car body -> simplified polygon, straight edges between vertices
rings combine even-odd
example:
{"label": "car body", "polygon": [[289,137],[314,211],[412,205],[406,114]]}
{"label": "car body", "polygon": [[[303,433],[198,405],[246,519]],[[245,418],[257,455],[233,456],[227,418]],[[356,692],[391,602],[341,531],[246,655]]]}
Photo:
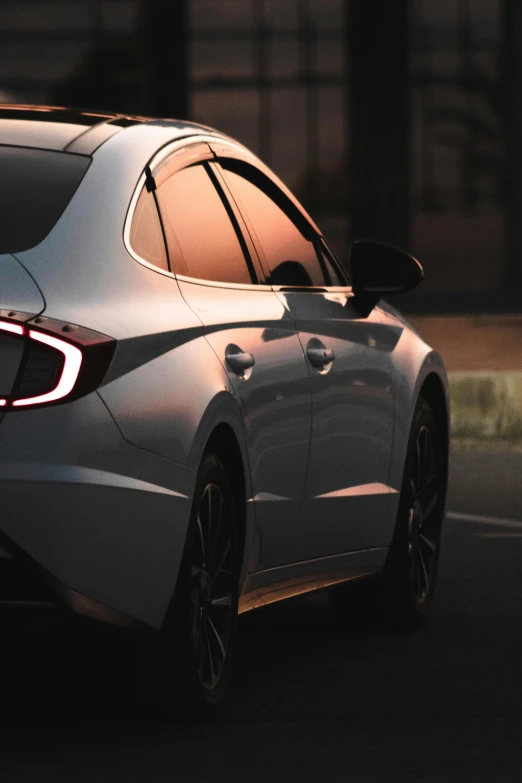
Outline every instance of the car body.
{"label": "car body", "polygon": [[[0,241],[0,364],[3,368],[0,450],[2,565],[27,567],[76,612],[114,623],[160,629],[174,593],[187,533],[198,469],[210,442],[225,466],[235,498],[240,547],[239,612],[293,595],[381,572],[394,534],[411,423],[419,394],[429,399],[447,443],[448,422],[447,381],[442,359],[395,309],[383,301],[361,316],[349,280],[314,222],[277,177],[242,145],[215,130],[185,122],[121,117],[47,107],[0,107],[0,165],[31,167],[26,155],[42,157],[42,171],[67,169],[71,182],[64,196],[52,184],[35,205],[21,175],[2,180],[4,210],[15,203],[13,216],[0,231],[12,235],[11,244]],[[72,372],[70,384],[57,374],[36,404],[20,391],[20,373],[28,371],[28,346],[43,339]],[[58,205],[28,239],[28,228],[53,198]]]}

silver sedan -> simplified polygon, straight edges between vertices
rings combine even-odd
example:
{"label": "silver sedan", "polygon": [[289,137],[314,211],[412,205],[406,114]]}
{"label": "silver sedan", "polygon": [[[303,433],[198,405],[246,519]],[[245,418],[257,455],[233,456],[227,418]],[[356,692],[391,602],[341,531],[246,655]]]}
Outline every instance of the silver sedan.
{"label": "silver sedan", "polygon": [[2,497],[0,524],[0,598],[51,596],[77,613],[109,623],[147,630],[143,666],[148,695],[169,712],[205,714],[221,700],[232,672],[239,613],[308,591],[328,587],[333,610],[346,623],[359,611],[394,625],[416,625],[428,614],[435,587],[447,481],[448,447],[448,386],[442,359],[382,297],[414,288],[424,277],[419,263],[407,253],[373,241],[354,242],[347,265],[340,265],[318,227],[283,183],[245,147],[213,129],[188,123],[55,109],[0,105],[0,474]]}

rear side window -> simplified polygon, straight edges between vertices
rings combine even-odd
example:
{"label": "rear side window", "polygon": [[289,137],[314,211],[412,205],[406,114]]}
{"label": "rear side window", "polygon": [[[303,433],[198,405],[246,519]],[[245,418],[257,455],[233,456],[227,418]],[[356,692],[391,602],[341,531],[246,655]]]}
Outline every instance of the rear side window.
{"label": "rear side window", "polygon": [[163,234],[154,196],[144,187],[141,192],[133,215],[130,231],[130,244],[133,250],[143,259],[149,263],[162,269],[168,271],[168,262]]}
{"label": "rear side window", "polygon": [[30,249],[42,242],[57,222],[80,184],[91,162],[90,157],[55,151],[0,145],[0,253],[15,253]]}
{"label": "rear side window", "polygon": [[195,165],[175,173],[158,188],[157,193],[169,248],[169,255],[173,272],[202,280],[238,284],[252,284],[252,280],[240,242],[222,200],[203,165]]}

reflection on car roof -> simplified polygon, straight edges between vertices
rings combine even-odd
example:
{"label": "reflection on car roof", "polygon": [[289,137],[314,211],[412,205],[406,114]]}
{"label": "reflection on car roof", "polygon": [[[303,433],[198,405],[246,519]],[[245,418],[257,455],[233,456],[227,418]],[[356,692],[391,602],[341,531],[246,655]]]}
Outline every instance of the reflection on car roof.
{"label": "reflection on car roof", "polygon": [[171,119],[162,119],[92,110],[85,110],[43,105],[0,104],[0,145],[22,146],[59,151],[67,151],[90,155],[107,140],[124,129],[139,124],[171,126],[179,130],[190,132],[206,131],[216,133],[213,129],[194,123]]}

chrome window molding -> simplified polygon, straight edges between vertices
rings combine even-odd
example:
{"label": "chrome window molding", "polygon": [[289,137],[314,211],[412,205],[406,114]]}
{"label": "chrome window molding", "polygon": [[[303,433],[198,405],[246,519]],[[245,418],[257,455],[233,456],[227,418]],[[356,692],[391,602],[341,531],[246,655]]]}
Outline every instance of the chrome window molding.
{"label": "chrome window molding", "polygon": [[271,286],[264,284],[243,284],[227,282],[216,281],[190,277],[189,276],[179,275],[173,275],[179,282],[183,282],[200,285],[229,289],[235,289],[248,291],[251,290],[258,290],[271,291],[273,290]]}
{"label": "chrome window molding", "polygon": [[[146,180],[145,172],[143,172],[139,179],[130,202],[124,224],[123,239],[126,250],[138,263],[164,276],[184,282],[201,285],[231,289],[277,291],[282,287],[263,284],[236,284],[227,282],[207,280],[181,275],[177,275],[152,264],[140,256],[132,247],[130,240],[130,229],[136,205]],[[218,142],[234,151],[247,162],[254,166],[255,157],[248,150],[238,143],[228,139],[209,135],[194,135],[168,143],[157,152],[147,165],[152,172],[173,153],[189,146],[199,144],[209,144]],[[351,292],[351,287],[329,287],[325,286],[321,287],[331,292]],[[306,287],[302,287],[303,292],[310,290]],[[165,249],[168,257],[168,248]]]}
{"label": "chrome window molding", "polygon": [[[175,279],[175,275],[171,272],[153,264],[141,257],[132,247],[130,240],[130,229],[136,206],[138,200],[146,181],[146,177],[144,172],[139,179],[128,208],[125,220],[123,234],[123,239],[126,250],[134,259],[142,265],[153,271],[168,277]],[[168,250],[165,248],[167,255],[168,259]]]}
{"label": "chrome window molding", "polygon": [[[130,229],[136,206],[138,200],[146,180],[145,172],[143,172],[139,179],[131,198],[125,219],[123,231],[123,240],[125,248],[132,258],[142,265],[153,271],[173,279],[177,279],[192,283],[229,288],[239,288],[244,290],[261,289],[270,290],[270,286],[226,283],[176,275],[170,271],[157,266],[142,258],[132,247],[130,240]],[[157,152],[147,165],[152,172],[173,153],[191,145],[202,144],[214,142],[218,139],[220,143],[225,144],[237,152],[243,154],[248,157],[248,152],[240,144],[212,135],[194,135],[168,143]],[[166,250],[168,258],[168,248]]]}

